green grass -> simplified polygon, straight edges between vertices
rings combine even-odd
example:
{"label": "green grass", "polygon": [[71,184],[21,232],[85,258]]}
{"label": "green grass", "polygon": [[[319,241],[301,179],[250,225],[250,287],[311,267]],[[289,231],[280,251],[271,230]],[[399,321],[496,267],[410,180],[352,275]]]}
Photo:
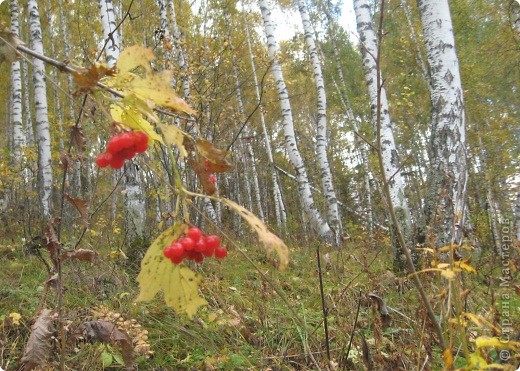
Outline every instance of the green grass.
{"label": "green grass", "polygon": [[[81,322],[97,319],[90,310],[101,305],[110,311],[120,313],[125,319],[133,319],[148,331],[148,340],[153,356],[137,356],[138,369],[149,370],[173,369],[178,370],[207,369],[242,370],[274,369],[285,370],[326,368],[323,318],[314,247],[293,246],[289,268],[282,272],[276,269],[260,247],[243,245],[243,250],[258,266],[260,272],[238,251],[233,251],[222,261],[211,259],[194,268],[204,277],[200,292],[209,303],[192,319],[175,313],[158,298],[152,302],[134,304],[137,293],[134,270],[126,270],[124,259],[107,259],[110,248],[100,241],[93,246],[107,246],[98,250],[99,258],[92,264],[66,261],[63,267],[65,291],[62,310],[68,330],[65,365],[68,370],[102,370],[101,357],[115,353],[110,369],[123,369],[116,363],[118,348],[86,343],[70,336]],[[329,342],[332,358],[344,368],[363,370],[363,337],[377,369],[397,369],[404,364],[410,369],[420,367],[427,353],[431,369],[441,369],[441,358],[416,293],[406,279],[397,278],[387,271],[392,267],[390,249],[384,242],[378,245],[382,251],[374,251],[366,240],[361,237],[352,241],[342,250],[323,250],[321,254],[330,253],[330,265],[324,271],[323,277],[328,308]],[[56,308],[57,299],[55,290],[51,288],[43,301],[44,284],[48,277],[44,264],[37,256],[25,253],[19,246],[0,245],[0,274],[0,317],[2,321],[0,365],[9,371],[17,368],[39,307]],[[469,310],[486,314],[491,302],[489,290],[479,274],[472,277],[466,276],[466,284],[477,295],[468,298]],[[392,321],[389,328],[384,329],[375,303],[365,297],[369,293],[377,293],[390,309]],[[443,282],[431,275],[422,276],[438,312],[443,302],[434,296],[442,292]],[[345,358],[359,302],[360,311],[349,360]],[[57,368],[59,351],[55,349],[48,361],[51,369]],[[9,313],[21,313],[20,325],[15,325],[9,318]]]}

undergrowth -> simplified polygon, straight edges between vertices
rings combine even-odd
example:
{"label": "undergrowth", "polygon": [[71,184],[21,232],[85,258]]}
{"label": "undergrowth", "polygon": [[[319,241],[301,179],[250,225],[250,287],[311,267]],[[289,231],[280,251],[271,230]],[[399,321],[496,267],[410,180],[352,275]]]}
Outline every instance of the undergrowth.
{"label": "undergrowth", "polygon": [[[77,330],[83,322],[99,320],[112,322],[131,335],[139,370],[282,370],[329,369],[434,370],[442,368],[442,356],[417,295],[406,277],[397,277],[389,270],[392,266],[392,253],[388,242],[384,238],[374,245],[362,234],[351,239],[341,250],[322,248],[324,285],[328,311],[329,339],[332,362],[326,361],[323,319],[314,246],[303,246],[293,242],[290,265],[286,271],[276,270],[276,263],[268,259],[260,248],[247,244],[231,251],[225,262],[213,260],[192,268],[205,276],[200,291],[209,303],[192,319],[178,315],[164,305],[160,298],[150,303],[133,303],[138,291],[135,279],[135,269],[129,268],[114,242],[109,244],[101,234],[89,240],[99,254],[93,263],[69,261],[64,266],[65,287],[64,308],[67,335],[65,367],[72,370],[124,369],[119,348],[114,344],[92,343]],[[32,325],[41,308],[54,308],[56,295],[51,284],[46,285],[47,273],[41,258],[47,259],[47,251],[24,248],[21,242],[0,241],[0,326],[0,365],[6,370],[18,369]],[[484,253],[479,260],[476,275],[463,275],[464,288],[470,291],[464,298],[465,311],[480,315],[491,323],[498,323],[500,315],[496,302],[498,284],[490,281],[490,277],[500,277],[500,267],[492,267],[493,259]],[[445,282],[439,275],[424,273],[422,277],[437,312],[441,313],[446,299]],[[468,323],[470,347],[477,336],[493,333]],[[47,370],[55,369],[59,361],[56,350],[49,355]],[[454,352],[455,365],[464,366],[462,355]],[[495,361],[498,355],[490,350],[485,356]],[[517,295],[509,305],[518,307],[520,303]],[[57,333],[53,347],[57,350],[60,346]],[[423,267],[430,264],[429,257],[424,255]],[[257,263],[256,268],[246,259],[245,254]],[[519,324],[518,311],[512,321]]]}

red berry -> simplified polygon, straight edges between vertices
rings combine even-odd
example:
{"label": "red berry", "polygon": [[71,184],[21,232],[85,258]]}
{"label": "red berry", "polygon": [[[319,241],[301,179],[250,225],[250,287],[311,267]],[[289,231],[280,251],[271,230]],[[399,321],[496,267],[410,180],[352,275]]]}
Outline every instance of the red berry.
{"label": "red berry", "polygon": [[219,259],[222,259],[226,257],[228,253],[228,250],[224,247],[219,247],[215,249],[215,257]]}
{"label": "red berry", "polygon": [[205,242],[207,246],[213,250],[214,250],[220,246],[220,237],[215,235],[210,235],[205,237]]}
{"label": "red berry", "polygon": [[145,143],[139,143],[135,144],[133,148],[137,153],[141,153],[145,152],[148,148],[148,146],[147,142],[143,142]]}
{"label": "red berry", "polygon": [[122,149],[133,147],[135,143],[135,139],[132,133],[126,132],[122,134],[120,134],[120,138]]}
{"label": "red berry", "polygon": [[148,137],[144,132],[140,131],[134,131],[133,130],[132,135],[134,139],[134,144],[136,145],[145,143],[148,144]]}
{"label": "red berry", "polygon": [[190,260],[194,260],[195,262],[200,263],[204,260],[204,257],[202,253],[194,251],[187,251],[187,255]]}
{"label": "red berry", "polygon": [[211,183],[216,184],[217,180],[216,176],[213,173],[209,175],[208,178]]}
{"label": "red berry", "polygon": [[176,257],[170,258],[171,262],[175,264],[179,264],[183,261],[186,256],[184,253],[180,257]]}
{"label": "red berry", "polygon": [[189,237],[183,237],[185,238],[181,238],[178,242],[183,246],[184,250],[189,251],[193,250],[195,245],[195,242]]}
{"label": "red berry", "polygon": [[204,240],[203,239],[199,239],[196,243],[195,241],[195,245],[193,250],[199,252],[203,252],[206,248],[206,244]]}
{"label": "red berry", "polygon": [[120,157],[117,155],[112,155],[112,158],[110,162],[110,166],[114,169],[119,169],[124,166],[125,159]]}
{"label": "red berry", "polygon": [[99,154],[96,160],[97,165],[102,168],[103,168],[107,167],[110,163],[112,158],[112,156],[110,153],[106,152]]}
{"label": "red berry", "polygon": [[128,147],[130,148],[125,148],[123,149],[117,154],[118,156],[128,160],[132,159],[136,154],[136,152],[133,147]]}
{"label": "red berry", "polygon": [[199,228],[195,227],[191,227],[193,228],[190,228],[187,234],[187,237],[191,238],[192,240],[196,242],[199,241],[202,236],[202,232]]}
{"label": "red berry", "polygon": [[170,253],[172,255],[168,257],[179,257],[183,256],[184,252],[185,252],[184,248],[181,244],[177,242],[173,242],[170,246]]}
{"label": "red berry", "polygon": [[108,152],[114,155],[118,153],[120,150],[124,148],[123,145],[123,143],[120,136],[114,136],[108,141],[107,146],[107,152]]}

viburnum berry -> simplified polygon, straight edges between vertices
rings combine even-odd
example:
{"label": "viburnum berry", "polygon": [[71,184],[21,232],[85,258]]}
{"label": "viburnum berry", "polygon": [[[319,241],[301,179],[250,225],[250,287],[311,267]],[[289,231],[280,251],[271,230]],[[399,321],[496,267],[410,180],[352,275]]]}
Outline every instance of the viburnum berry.
{"label": "viburnum berry", "polygon": [[220,237],[215,235],[209,235],[205,237],[205,242],[208,247],[214,250],[215,249],[220,246]]}
{"label": "viburnum berry", "polygon": [[119,169],[123,167],[125,160],[125,159],[115,155],[112,155],[112,158],[110,162],[110,166],[114,169]]}
{"label": "viburnum berry", "polygon": [[193,250],[199,252],[203,252],[206,248],[206,244],[204,240],[204,239],[201,238],[196,242],[195,243]]}
{"label": "viburnum berry", "polygon": [[217,247],[214,252],[216,258],[221,259],[225,258],[227,255],[228,254],[228,250],[224,247]]}
{"label": "viburnum berry", "polygon": [[204,257],[202,253],[198,252],[191,250],[193,251],[187,251],[187,257],[191,260],[196,261],[194,262],[201,263],[204,259]]}
{"label": "viburnum berry", "polygon": [[112,158],[112,154],[111,154],[107,152],[99,154],[96,160],[96,163],[99,167],[104,168],[108,166],[111,162]]}
{"label": "viburnum berry", "polygon": [[189,237],[186,237],[182,238],[178,241],[183,247],[185,251],[189,251],[193,250],[195,246],[195,242]]}
{"label": "viburnum berry", "polygon": [[191,227],[188,231],[187,233],[187,237],[191,238],[194,242],[196,242],[200,240],[203,234],[201,230],[199,228],[195,227]]}
{"label": "viburnum berry", "polygon": [[214,175],[216,174],[211,173],[208,177],[208,178],[211,183],[216,184],[217,180],[216,176]]}

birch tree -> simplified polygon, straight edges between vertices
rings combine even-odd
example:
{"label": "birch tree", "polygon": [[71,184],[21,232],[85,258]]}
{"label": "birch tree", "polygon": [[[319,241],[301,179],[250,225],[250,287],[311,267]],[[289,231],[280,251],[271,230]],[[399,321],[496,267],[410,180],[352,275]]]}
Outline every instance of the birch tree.
{"label": "birch tree", "polygon": [[[378,149],[382,158],[383,168],[383,175],[388,183],[390,196],[390,201],[399,221],[400,226],[392,226],[401,228],[407,240],[410,240],[410,214],[407,200],[405,194],[405,184],[401,172],[397,150],[394,138],[392,121],[390,115],[386,92],[383,83],[382,72],[377,70],[380,68],[378,50],[370,8],[367,0],[354,0],[354,8],[358,33],[360,38],[360,43],[363,65],[365,69],[365,79],[367,83],[371,107],[374,130],[379,134]],[[399,269],[405,267],[397,246],[397,241],[394,241],[395,262]],[[379,108],[381,121],[377,122],[377,112]]]}
{"label": "birch tree", "polygon": [[279,97],[282,116],[282,122],[285,139],[285,146],[289,159],[297,174],[299,195],[305,213],[309,220],[312,227],[318,234],[322,240],[330,241],[332,237],[332,232],[328,223],[322,217],[315,205],[303,159],[298,149],[294,129],[292,111],[288,93],[280,63],[278,60],[279,46],[274,36],[275,27],[267,0],[259,0],[259,4],[261,11],[264,24],[264,29],[267,40],[268,53],[269,57],[272,61],[272,74],[275,81],[275,86]]}
{"label": "birch tree", "polygon": [[327,108],[326,93],[321,61],[318,52],[313,35],[313,29],[305,0],[298,0],[298,7],[302,22],[305,40],[311,61],[317,95],[316,139],[316,148],[317,158],[320,169],[320,176],[322,183],[322,190],[327,202],[328,218],[329,225],[331,226],[335,235],[336,243],[339,244],[339,238],[341,234],[341,226],[338,206],[338,202],[334,186],[327,153]]}
{"label": "birch tree", "polygon": [[[11,64],[11,87],[12,91],[11,98],[11,121],[13,128],[13,163],[17,169],[24,162],[23,153],[23,149],[26,145],[26,137],[23,122],[22,96],[21,67],[20,61],[16,60]],[[18,0],[10,0],[11,20],[11,30],[15,35],[19,35],[19,15]],[[24,179],[27,183],[27,175],[24,170]]]}
{"label": "birch tree", "polygon": [[423,36],[430,70],[431,122],[431,135],[430,146],[431,165],[428,183],[428,192],[425,205],[426,225],[432,229],[428,236],[430,241],[438,247],[453,243],[457,244],[461,242],[464,220],[467,177],[465,119],[463,93],[456,51],[449,5],[447,0],[417,0],[423,31]]}
{"label": "birch tree", "polygon": [[[33,59],[34,110],[36,125],[36,142],[38,146],[38,164],[39,186],[40,197],[43,215],[46,219],[50,218],[52,210],[52,187],[53,179],[51,149],[51,142],[49,126],[46,85],[45,63],[35,57]],[[28,0],[28,9],[30,29],[30,42],[31,48],[38,54],[43,55],[43,42],[38,4],[36,0]]]}

